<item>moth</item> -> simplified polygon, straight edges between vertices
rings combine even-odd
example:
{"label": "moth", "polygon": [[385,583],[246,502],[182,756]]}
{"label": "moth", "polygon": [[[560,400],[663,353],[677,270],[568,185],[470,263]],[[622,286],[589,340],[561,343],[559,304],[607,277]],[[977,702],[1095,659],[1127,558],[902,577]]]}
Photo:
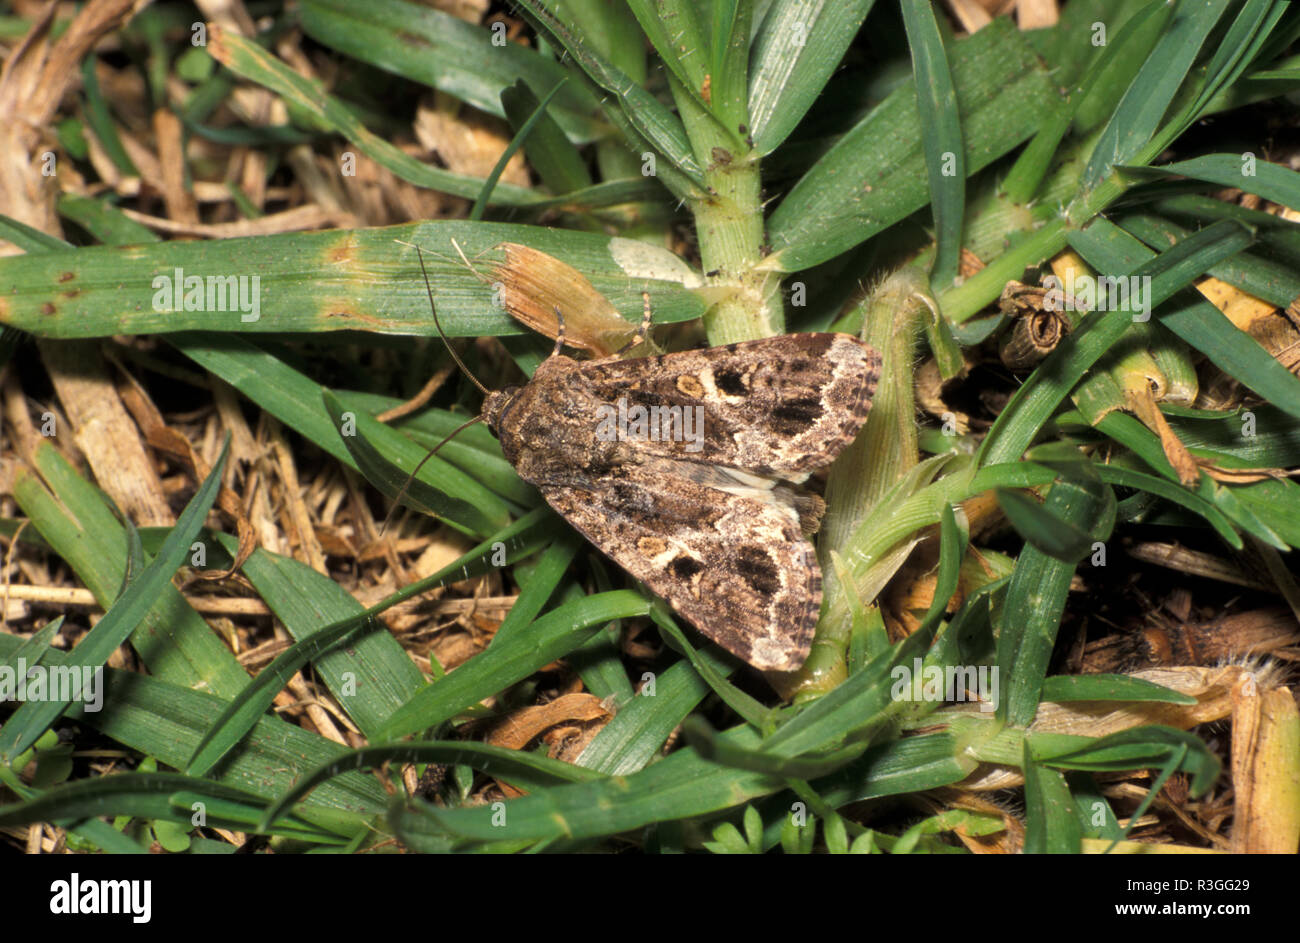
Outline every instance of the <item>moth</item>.
{"label": "moth", "polygon": [[[563,355],[563,320],[561,312],[555,348],[526,384],[486,393],[480,417],[499,440],[506,459],[568,523],[710,639],[756,668],[791,672],[801,666],[809,652],[822,601],[821,572],[809,536],[817,530],[824,508],[820,498],[797,487],[814,471],[829,464],[855,438],[867,417],[882,367],[879,352],[850,334],[804,333],[632,359],[615,355],[581,362]],[[649,327],[649,299],[646,295],[646,317],[628,349],[643,340]]]}

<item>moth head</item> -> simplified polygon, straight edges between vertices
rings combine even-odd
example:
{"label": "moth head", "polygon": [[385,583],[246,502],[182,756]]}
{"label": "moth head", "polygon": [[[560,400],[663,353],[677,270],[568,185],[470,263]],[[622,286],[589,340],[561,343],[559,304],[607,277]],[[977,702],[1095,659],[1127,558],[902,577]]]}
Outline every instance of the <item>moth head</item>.
{"label": "moth head", "polygon": [[499,390],[488,392],[483,402],[481,413],[481,418],[493,433],[497,434],[505,415],[521,388],[516,385]]}

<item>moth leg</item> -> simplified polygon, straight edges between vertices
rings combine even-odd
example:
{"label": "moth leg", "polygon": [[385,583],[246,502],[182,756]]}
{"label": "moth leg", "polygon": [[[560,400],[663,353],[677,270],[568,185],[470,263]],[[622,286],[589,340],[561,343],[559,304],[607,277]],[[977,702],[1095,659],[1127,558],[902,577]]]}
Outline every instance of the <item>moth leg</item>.
{"label": "moth leg", "polygon": [[643,292],[643,318],[633,338],[616,352],[615,356],[620,356],[629,350],[645,342],[652,320],[651,300],[648,292]]}
{"label": "moth leg", "polygon": [[560,354],[565,342],[565,324],[563,315],[559,306],[555,305],[554,310],[557,320],[557,331],[554,348],[550,356],[554,357]]}

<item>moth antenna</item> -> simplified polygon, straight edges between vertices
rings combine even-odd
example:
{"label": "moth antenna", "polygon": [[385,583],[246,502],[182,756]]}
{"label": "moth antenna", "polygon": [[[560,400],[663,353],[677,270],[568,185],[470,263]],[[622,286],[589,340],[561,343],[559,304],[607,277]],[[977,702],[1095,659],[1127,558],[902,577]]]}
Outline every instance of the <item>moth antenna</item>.
{"label": "moth antenna", "polygon": [[477,278],[485,284],[490,284],[490,279],[478,271],[466,256],[463,250],[457,241],[453,238],[451,243],[465,267]]}
{"label": "moth antenna", "polygon": [[448,351],[455,362],[462,371],[484,395],[491,393],[469,370],[454,349],[442,328],[437,314],[427,270],[423,261],[422,251],[419,246],[409,243],[400,243],[416,249],[428,297],[436,328]]}
{"label": "moth antenna", "polygon": [[559,306],[555,304],[554,309],[557,319],[557,333],[554,347],[550,356],[554,357],[560,354],[565,342],[565,324],[562,312]]}
{"label": "moth antenna", "polygon": [[436,445],[425,455],[408,476],[395,498],[392,506],[386,516],[379,532],[382,537],[406,494],[412,482],[425,463],[431,458],[446,444],[461,431],[482,420],[482,416],[480,415],[472,418],[455,429]]}
{"label": "moth antenna", "polygon": [[643,304],[643,317],[634,337],[618,350],[615,355],[617,356],[645,342],[652,320],[651,298],[648,292],[642,292]]}
{"label": "moth antenna", "polygon": [[[490,279],[474,267],[474,263],[469,260],[455,239],[451,239],[452,246],[456,249],[457,256],[448,255],[429,249],[430,254],[451,265],[461,265],[466,268],[468,272],[481,282],[489,285]],[[417,248],[416,244],[395,238],[397,244],[413,248]]]}

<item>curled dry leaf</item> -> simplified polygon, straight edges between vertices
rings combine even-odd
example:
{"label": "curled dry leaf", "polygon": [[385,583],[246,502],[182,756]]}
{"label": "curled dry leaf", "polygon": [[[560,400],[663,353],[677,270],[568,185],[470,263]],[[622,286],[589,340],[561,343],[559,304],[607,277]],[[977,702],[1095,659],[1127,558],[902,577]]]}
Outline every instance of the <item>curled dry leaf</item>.
{"label": "curled dry leaf", "polygon": [[[951,422],[951,432],[963,436],[969,433],[971,426],[971,417],[966,413],[952,407],[944,400],[943,391],[944,381],[935,358],[928,358],[917,371],[915,382],[915,393],[917,405],[928,414],[946,423]],[[964,376],[969,371],[969,364],[964,362],[960,376]]]}
{"label": "curled dry leaf", "polygon": [[623,348],[636,333],[636,325],[629,324],[606,298],[598,292],[585,276],[573,267],[546,253],[516,243],[503,243],[498,247],[505,252],[505,261],[492,269],[492,281],[500,286],[500,301],[510,315],[533,330],[553,339],[558,335],[557,306],[563,314],[566,345],[586,352],[597,358],[611,356]]}
{"label": "curled dry leaf", "polygon": [[1270,584],[1249,574],[1239,565],[1222,557],[1169,542],[1145,541],[1125,545],[1125,553],[1134,559],[1187,574],[1268,592],[1271,588]]}
{"label": "curled dry leaf", "polygon": [[1235,800],[1231,847],[1232,853],[1258,853],[1295,854],[1300,848],[1300,714],[1291,691],[1285,687],[1266,689],[1259,685],[1253,675],[1246,674],[1232,688],[1233,726],[1231,766]]}
{"label": "curled dry leaf", "polygon": [[1274,467],[1244,468],[1226,468],[1197,458],[1198,467],[1216,481],[1225,484],[1249,484],[1271,479],[1283,479],[1300,475],[1300,469],[1289,469]]}
{"label": "curled dry leaf", "polygon": [[1173,430],[1158,407],[1155,393],[1146,378],[1138,378],[1140,382],[1128,384],[1124,392],[1126,406],[1145,425],[1159,437],[1165,456],[1177,473],[1182,484],[1191,488],[1199,479],[1199,465]]}
{"label": "curled dry leaf", "polygon": [[[613,716],[600,699],[589,693],[569,693],[545,704],[522,708],[496,719],[485,734],[487,743],[520,751],[540,737],[548,744],[548,755],[571,763]],[[520,791],[502,781],[501,786],[509,796],[521,795]]]}
{"label": "curled dry leaf", "polygon": [[[205,480],[211,469],[186,436],[168,426],[160,412],[134,376],[124,370],[118,391],[123,403],[143,433],[146,441],[152,449],[169,454],[187,466],[198,483]],[[232,566],[227,570],[200,571],[195,574],[197,578],[208,580],[225,580],[238,570],[257,547],[256,535],[240,497],[223,482],[216,500],[216,507],[235,523],[238,536],[238,549]]]}

